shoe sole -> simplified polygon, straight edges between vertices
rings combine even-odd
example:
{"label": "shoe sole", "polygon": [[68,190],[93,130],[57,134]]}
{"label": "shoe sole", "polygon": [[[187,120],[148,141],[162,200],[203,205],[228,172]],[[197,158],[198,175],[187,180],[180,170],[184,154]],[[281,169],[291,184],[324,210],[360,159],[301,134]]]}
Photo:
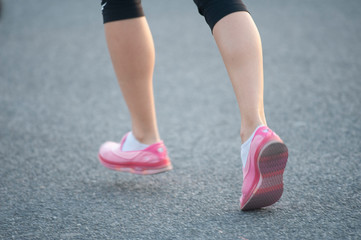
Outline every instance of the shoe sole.
{"label": "shoe sole", "polygon": [[117,165],[110,164],[106,162],[98,155],[99,160],[101,163],[103,165],[108,168],[112,170],[123,172],[128,172],[133,174],[144,175],[151,175],[160,173],[172,170],[173,168],[171,164],[169,164],[163,167],[159,168],[151,168],[133,167]]}
{"label": "shoe sole", "polygon": [[241,210],[245,211],[250,210],[257,209],[271,205],[278,201],[281,197],[283,192],[283,175],[286,165],[288,157],[288,150],[286,145],[280,142],[271,142],[263,147],[261,151],[257,160],[257,163],[260,174],[260,177],[258,183],[249,199],[248,200]]}

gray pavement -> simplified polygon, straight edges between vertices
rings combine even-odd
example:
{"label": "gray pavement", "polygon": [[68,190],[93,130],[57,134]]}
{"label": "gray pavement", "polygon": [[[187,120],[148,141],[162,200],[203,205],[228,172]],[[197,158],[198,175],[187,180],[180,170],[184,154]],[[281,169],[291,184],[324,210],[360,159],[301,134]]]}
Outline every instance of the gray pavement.
{"label": "gray pavement", "polygon": [[107,140],[119,140],[130,127],[129,116],[115,79],[104,37],[99,1],[4,0],[0,27],[0,239],[361,239],[361,107],[361,1],[355,0],[344,1],[328,0],[246,1],[259,28],[263,40],[265,76],[265,106],[269,124],[288,144],[290,157],[285,174],[285,192],[280,201],[271,207],[251,212],[240,212],[239,207],[242,179],[239,155],[240,139],[238,135],[240,119],[234,95],[220,56],[207,26],[191,1],[144,0],[144,7],[153,33],[157,55],[155,74],[155,88],[157,112],[161,135],[168,147],[174,167],[174,171],[154,176],[138,176],[106,170],[97,160],[97,151],[100,144]]}

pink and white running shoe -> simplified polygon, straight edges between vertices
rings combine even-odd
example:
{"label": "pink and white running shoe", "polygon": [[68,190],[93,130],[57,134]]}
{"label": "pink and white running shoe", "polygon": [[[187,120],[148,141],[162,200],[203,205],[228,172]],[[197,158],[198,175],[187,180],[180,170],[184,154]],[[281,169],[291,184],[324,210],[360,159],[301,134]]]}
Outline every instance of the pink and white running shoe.
{"label": "pink and white running shoe", "polygon": [[142,150],[136,151],[121,151],[122,147],[129,133],[123,137],[120,143],[110,142],[106,142],[100,147],[98,156],[101,163],[106,167],[114,170],[128,172],[136,174],[144,175],[155,174],[170,170],[172,169],[172,165],[168,156],[166,147],[162,141],[153,144]]}
{"label": "pink and white running shoe", "polygon": [[283,174],[288,158],[288,149],[279,136],[266,126],[261,126],[256,132],[251,142],[250,148],[246,165],[243,169],[243,176],[242,195],[240,199],[240,206],[241,210],[253,210],[271,205],[278,201],[282,195],[283,191]]}

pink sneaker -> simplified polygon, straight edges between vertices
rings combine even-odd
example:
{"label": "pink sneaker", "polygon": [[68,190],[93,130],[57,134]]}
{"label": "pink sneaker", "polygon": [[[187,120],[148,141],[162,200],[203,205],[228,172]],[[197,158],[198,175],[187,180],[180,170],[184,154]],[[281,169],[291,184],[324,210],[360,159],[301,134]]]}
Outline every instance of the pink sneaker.
{"label": "pink sneaker", "polygon": [[243,168],[243,178],[242,195],[240,199],[240,204],[241,210],[251,210],[271,205],[279,200],[283,192],[283,174],[288,157],[288,149],[279,136],[266,126],[261,126],[256,132],[252,140],[245,168]]}
{"label": "pink sneaker", "polygon": [[115,170],[128,172],[136,174],[144,175],[160,173],[166,171],[171,170],[172,166],[168,156],[166,147],[162,141],[153,144],[143,150],[135,151],[122,151],[122,146],[126,139],[128,132],[123,138],[120,143],[110,142],[106,142],[100,147],[98,156],[101,163],[106,167]]}

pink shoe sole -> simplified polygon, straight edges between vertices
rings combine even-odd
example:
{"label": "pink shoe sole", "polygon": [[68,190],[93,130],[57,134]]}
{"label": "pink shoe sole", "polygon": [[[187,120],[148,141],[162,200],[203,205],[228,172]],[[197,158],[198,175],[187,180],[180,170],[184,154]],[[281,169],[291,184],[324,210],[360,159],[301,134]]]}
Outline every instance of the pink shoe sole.
{"label": "pink shoe sole", "polygon": [[116,165],[110,164],[103,160],[99,154],[98,157],[100,161],[104,166],[108,168],[116,171],[127,172],[134,174],[143,175],[149,175],[161,173],[167,171],[172,170],[173,168],[171,164],[169,164],[163,167],[159,168],[144,168],[137,166],[133,166],[135,167]]}
{"label": "pink shoe sole", "polygon": [[271,142],[264,146],[260,152],[257,162],[258,169],[260,173],[259,181],[245,205],[240,209],[245,211],[250,210],[256,209],[268,206],[273,204],[278,201],[281,197],[283,192],[283,173],[286,166],[287,161],[288,157],[288,150],[285,144],[277,141],[278,142]]}

